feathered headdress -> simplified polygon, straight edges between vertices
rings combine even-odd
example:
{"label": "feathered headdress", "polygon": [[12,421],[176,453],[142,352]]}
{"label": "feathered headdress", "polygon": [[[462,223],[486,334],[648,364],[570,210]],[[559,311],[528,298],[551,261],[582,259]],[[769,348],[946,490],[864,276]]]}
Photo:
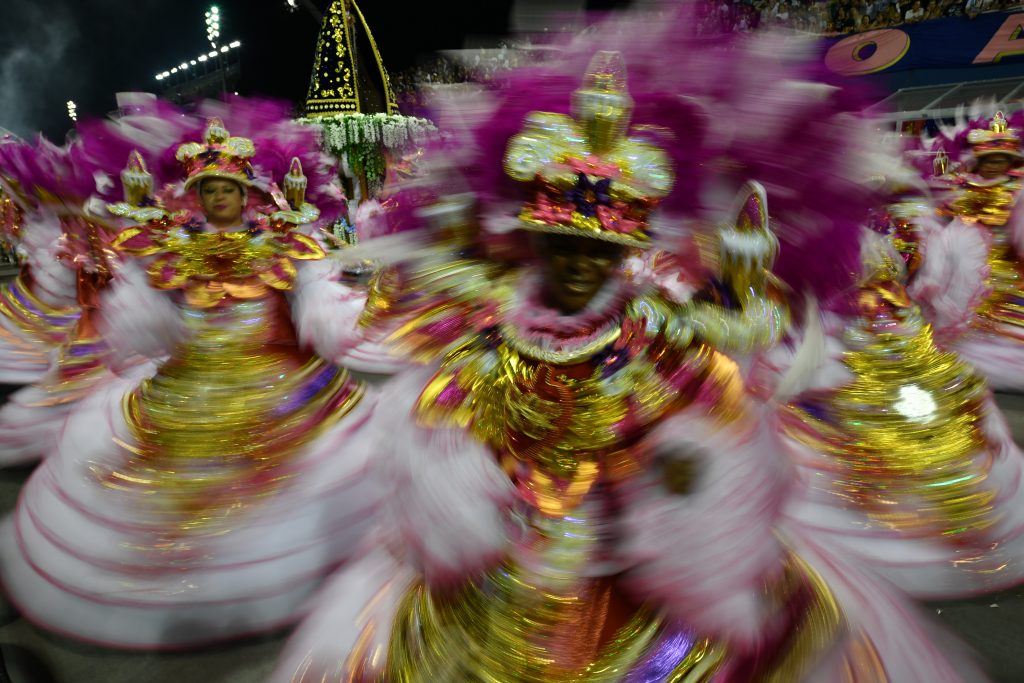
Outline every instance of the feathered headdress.
{"label": "feathered headdress", "polygon": [[[660,199],[656,247],[677,254],[687,249],[695,230],[708,230],[725,218],[736,193],[748,179],[762,183],[772,206],[772,226],[782,243],[774,271],[794,289],[811,291],[821,300],[828,300],[855,287],[859,260],[859,234],[869,212],[881,199],[872,183],[874,150],[879,131],[861,113],[873,101],[869,94],[826,73],[813,42],[793,35],[772,33],[707,35],[698,30],[692,2],[664,3],[655,14],[641,12],[613,17],[570,39],[544,64],[502,74],[496,87],[482,93],[444,92],[436,103],[434,117],[446,135],[483,207],[482,224],[487,229],[502,233],[522,224],[522,184],[507,174],[501,159],[515,159],[508,141],[518,135],[540,139],[558,134],[544,127],[566,119],[532,118],[537,110],[570,116],[569,97],[589,61],[600,51],[618,51],[628,70],[633,119],[644,126],[634,126],[630,135],[664,151],[675,179],[670,191]],[[527,209],[538,210],[549,226],[573,221],[565,189],[536,196]],[[579,189],[586,198],[604,200],[590,173]]]}
{"label": "feathered headdress", "polygon": [[[960,170],[970,171],[979,158],[993,154],[1004,154],[1018,161],[1022,159],[1020,130],[1024,127],[1024,111],[1014,112],[1007,117],[992,100],[977,100],[968,105],[961,105],[957,110],[952,124],[938,123],[938,131],[933,137],[921,139],[921,148],[926,155],[933,159],[945,154],[947,158],[946,172],[954,172]],[[925,179],[940,175],[937,169],[922,163],[921,171]]]}

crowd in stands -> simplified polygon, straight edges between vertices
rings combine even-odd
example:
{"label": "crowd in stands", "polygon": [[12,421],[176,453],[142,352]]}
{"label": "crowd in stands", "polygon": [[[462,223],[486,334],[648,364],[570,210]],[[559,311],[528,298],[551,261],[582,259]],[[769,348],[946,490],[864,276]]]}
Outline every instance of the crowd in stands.
{"label": "crowd in stands", "polygon": [[708,0],[705,6],[703,19],[709,28],[747,31],[767,26],[786,26],[797,30],[826,35],[853,33],[952,16],[973,17],[981,13],[1024,7],[1023,0],[747,0]]}
{"label": "crowd in stands", "polygon": [[[841,35],[920,22],[944,17],[963,16],[971,18],[985,12],[1024,8],[1024,0],[705,0],[700,6],[702,27],[712,34],[723,30],[752,31],[759,28],[780,26],[821,35]],[[459,83],[475,79],[487,79],[503,68],[514,65],[491,55],[484,62],[458,61],[441,56],[410,69],[392,75],[391,83],[402,111],[425,115],[422,94],[417,90],[418,86],[434,84]],[[508,54],[510,60],[518,52],[503,44],[499,52]]]}

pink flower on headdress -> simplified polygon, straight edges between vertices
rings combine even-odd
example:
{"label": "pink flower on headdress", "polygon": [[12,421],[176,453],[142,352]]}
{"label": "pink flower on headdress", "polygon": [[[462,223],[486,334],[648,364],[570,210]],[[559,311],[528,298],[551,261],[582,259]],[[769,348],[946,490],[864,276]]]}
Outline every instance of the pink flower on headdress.
{"label": "pink flower on headdress", "polygon": [[596,207],[596,214],[601,224],[605,229],[622,234],[630,234],[638,230],[642,226],[639,222],[624,217],[621,205],[611,206],[606,206],[602,205]]}
{"label": "pink flower on headdress", "polygon": [[556,204],[550,200],[549,196],[543,192],[539,192],[536,197],[533,213],[533,217],[549,223],[558,223],[565,222],[570,220],[574,208],[572,204]]}

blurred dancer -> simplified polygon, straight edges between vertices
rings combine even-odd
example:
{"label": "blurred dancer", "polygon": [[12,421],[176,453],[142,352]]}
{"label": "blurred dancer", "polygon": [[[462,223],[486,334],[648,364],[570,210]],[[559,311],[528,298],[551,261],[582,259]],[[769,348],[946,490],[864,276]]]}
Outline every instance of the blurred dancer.
{"label": "blurred dancer", "polygon": [[906,592],[921,599],[954,599],[1012,587],[1024,578],[1024,458],[982,377],[967,363],[935,346],[932,330],[906,292],[906,264],[892,242],[893,236],[864,230],[862,283],[843,305],[832,305],[819,322],[816,311],[808,311],[809,323],[799,346],[781,345],[767,355],[754,383],[783,379],[776,395],[786,404],[781,411],[781,428],[792,449],[805,496],[789,508],[789,513],[863,559]]}
{"label": "blurred dancer", "polygon": [[125,176],[127,194],[136,200],[112,206],[111,211],[139,222],[119,233],[112,246],[127,258],[100,304],[101,327],[116,356],[140,355],[165,360],[150,378],[141,366],[103,383],[69,415],[56,449],[25,485],[16,510],[0,531],[0,571],[9,594],[29,620],[66,635],[124,648],[183,647],[274,628],[294,620],[324,574],[343,560],[358,538],[376,495],[370,486],[355,489],[370,449],[363,427],[374,403],[348,372],[319,358],[293,327],[287,293],[316,282],[296,277],[302,262],[324,258],[319,244],[296,229],[320,214],[304,197],[322,189],[303,174],[298,151],[319,157],[314,134],[261,109],[263,120],[239,104],[232,111],[268,136],[259,141],[231,136],[219,119],[210,120],[202,140],[174,147],[185,178],[150,197],[148,171],[136,163]]}
{"label": "blurred dancer", "polygon": [[51,367],[51,356],[77,323],[79,312],[76,299],[75,270],[64,252],[59,207],[32,192],[32,186],[19,182],[24,161],[35,156],[29,144],[5,138],[0,144],[0,218],[3,236],[13,244],[21,257],[21,268],[15,279],[0,286],[0,383],[17,385],[30,384],[42,378]]}
{"label": "blurred dancer", "polygon": [[975,120],[938,139],[934,144],[948,150],[949,155],[961,163],[943,178],[948,189],[941,212],[947,222],[941,229],[924,232],[921,245],[922,264],[910,287],[911,294],[921,305],[929,321],[945,332],[939,342],[975,366],[995,389],[1024,390],[1024,309],[1022,305],[1022,274],[1020,256],[1024,247],[1024,214],[1018,206],[1022,157],[1020,132],[1000,113],[991,119]]}
{"label": "blurred dancer", "polygon": [[[109,279],[111,266],[107,235],[100,221],[88,215],[85,205],[96,189],[92,170],[73,161],[70,147],[56,147],[42,138],[34,145],[0,147],[0,165],[10,187],[19,189],[16,194],[26,205],[23,246],[30,248],[31,257],[17,280],[6,288],[8,314],[20,312],[19,320],[26,320],[25,311],[34,313],[29,319],[44,322],[48,335],[23,339],[27,354],[13,354],[12,361],[23,362],[27,386],[12,395],[0,410],[0,465],[23,464],[37,459],[52,448],[68,410],[106,375],[107,348],[96,328],[96,310],[99,293]],[[50,301],[74,302],[61,310],[45,313],[47,307],[31,293],[36,290],[45,292]]]}
{"label": "blurred dancer", "polygon": [[475,223],[491,209],[450,193],[455,183],[441,172],[408,190],[413,227],[413,253],[383,279],[370,314],[414,316],[394,337],[401,348],[429,365],[392,385],[378,429],[387,435],[379,467],[394,488],[380,538],[366,557],[343,570],[290,648],[275,681],[477,681],[956,681],[960,675],[932,646],[897,595],[807,527],[782,520],[792,475],[759,406],[746,395],[737,359],[778,341],[788,314],[768,271],[777,251],[762,187],[751,183],[742,192],[729,224],[716,233],[717,273],[683,303],[672,302],[622,267],[626,251],[654,246],[658,230],[652,212],[671,192],[674,172],[663,151],[629,127],[633,107],[620,54],[601,51],[571,98],[571,115],[534,111],[505,145],[504,172],[528,194],[515,213],[516,239],[533,247],[533,259],[511,265],[495,261]]}

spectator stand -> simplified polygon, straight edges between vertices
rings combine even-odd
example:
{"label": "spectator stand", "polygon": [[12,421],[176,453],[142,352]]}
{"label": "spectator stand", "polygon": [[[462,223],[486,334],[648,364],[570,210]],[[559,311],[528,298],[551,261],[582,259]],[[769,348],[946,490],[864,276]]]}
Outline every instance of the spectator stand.
{"label": "spectator stand", "polygon": [[902,88],[882,100],[868,110],[877,120],[899,131],[917,133],[934,126],[937,121],[952,123],[958,111],[980,99],[991,100],[993,112],[998,109],[1008,113],[1024,109],[1024,78],[1008,78]]}
{"label": "spectator stand", "polygon": [[767,26],[782,26],[819,35],[842,35],[955,16],[974,17],[987,12],[1003,11],[1024,7],[1022,0],[829,0],[824,2],[817,0],[707,0],[702,5],[701,23],[708,28],[748,31]]}

